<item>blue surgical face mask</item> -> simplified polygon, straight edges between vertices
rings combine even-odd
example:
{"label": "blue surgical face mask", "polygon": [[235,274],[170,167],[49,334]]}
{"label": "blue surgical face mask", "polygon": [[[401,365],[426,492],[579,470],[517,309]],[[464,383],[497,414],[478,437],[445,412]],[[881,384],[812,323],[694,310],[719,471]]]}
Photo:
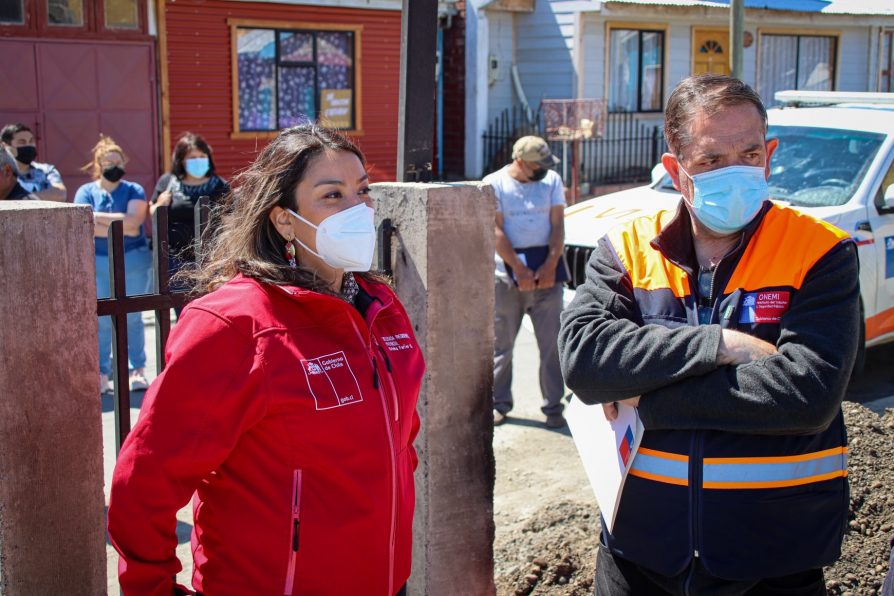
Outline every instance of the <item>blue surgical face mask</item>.
{"label": "blue surgical face mask", "polygon": [[185,160],[185,171],[191,176],[195,178],[201,178],[205,177],[209,170],[210,166],[209,158],[205,157],[199,157],[195,158],[190,158]]}
{"label": "blue surgical face mask", "polygon": [[731,234],[741,230],[750,223],[759,212],[764,201],[770,197],[764,167],[742,166],[731,166],[691,176],[679,165],[680,170],[692,180],[693,191],[692,202],[692,210],[696,218],[709,229],[719,234]]}

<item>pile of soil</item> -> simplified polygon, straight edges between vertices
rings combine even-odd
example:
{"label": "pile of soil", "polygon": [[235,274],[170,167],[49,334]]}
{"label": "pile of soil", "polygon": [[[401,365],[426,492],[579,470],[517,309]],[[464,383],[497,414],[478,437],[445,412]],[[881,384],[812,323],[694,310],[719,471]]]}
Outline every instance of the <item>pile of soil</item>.
{"label": "pile of soil", "polygon": [[848,470],[851,488],[848,533],[845,538],[841,557],[837,563],[826,569],[828,594],[863,595],[871,596],[878,593],[888,568],[890,548],[889,541],[894,534],[894,409],[888,409],[882,418],[859,404],[844,402],[843,407],[849,438]]}
{"label": "pile of soil", "polygon": [[[888,409],[883,418],[859,404],[844,402],[843,407],[850,440],[848,467],[851,489],[848,533],[845,538],[840,561],[825,570],[829,595],[870,596],[878,594],[888,568],[889,540],[894,533],[894,409]],[[599,513],[594,504],[562,501],[541,507],[523,524],[508,532],[498,533],[495,549],[495,577],[498,596],[553,594],[565,596],[592,595],[596,547],[599,531]]]}

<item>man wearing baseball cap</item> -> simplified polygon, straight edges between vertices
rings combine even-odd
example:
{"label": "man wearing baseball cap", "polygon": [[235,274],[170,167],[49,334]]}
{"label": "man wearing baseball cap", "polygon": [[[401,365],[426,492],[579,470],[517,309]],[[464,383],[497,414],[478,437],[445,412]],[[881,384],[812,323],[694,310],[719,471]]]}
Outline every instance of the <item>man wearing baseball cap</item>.
{"label": "man wearing baseball cap", "polygon": [[497,200],[496,229],[494,392],[494,425],[502,424],[513,406],[511,387],[513,347],[524,315],[528,314],[532,320],[540,354],[540,385],[542,396],[541,411],[546,415],[546,427],[559,428],[565,426],[561,399],[565,391],[558,358],[557,343],[562,305],[562,281],[567,280],[567,271],[563,257],[565,192],[561,177],[551,168],[559,163],[544,139],[534,136],[524,136],[513,145],[512,162],[483,179],[494,188]]}

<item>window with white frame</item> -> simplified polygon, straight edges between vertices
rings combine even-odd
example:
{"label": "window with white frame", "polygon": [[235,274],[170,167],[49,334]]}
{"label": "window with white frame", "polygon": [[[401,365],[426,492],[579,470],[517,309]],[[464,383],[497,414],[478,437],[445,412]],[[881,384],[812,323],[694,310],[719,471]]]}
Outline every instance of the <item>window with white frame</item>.
{"label": "window with white frame", "polygon": [[829,91],[834,90],[835,71],[836,65],[837,37],[833,36],[782,34],[762,34],[760,38],[760,60],[758,76],[758,91],[766,105],[775,105],[774,95],[777,91],[796,89],[800,90]]}
{"label": "window with white frame", "polygon": [[235,132],[255,131],[267,132],[318,120],[339,129],[354,129],[356,124],[355,87],[355,30],[325,30],[279,29],[244,26],[237,26],[234,37],[236,63],[234,89],[234,102],[237,114]]}
{"label": "window with white frame", "polygon": [[878,91],[883,92],[894,92],[894,59],[894,30],[883,30],[882,34],[879,61],[879,76]]}
{"label": "window with white frame", "polygon": [[651,30],[612,28],[610,32],[608,108],[610,112],[649,112],[662,110],[663,100],[664,30]]}

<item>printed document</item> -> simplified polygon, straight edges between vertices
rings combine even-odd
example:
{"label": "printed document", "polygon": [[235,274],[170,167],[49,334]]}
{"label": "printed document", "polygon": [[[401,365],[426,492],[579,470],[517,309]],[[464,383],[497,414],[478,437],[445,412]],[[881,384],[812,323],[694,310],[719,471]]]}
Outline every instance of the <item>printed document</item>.
{"label": "printed document", "polygon": [[606,420],[601,405],[586,405],[574,395],[567,408],[565,414],[574,441],[607,528],[611,533],[618,510],[625,480],[640,443],[644,429],[636,409],[624,404],[618,404],[618,417],[613,421]]}

